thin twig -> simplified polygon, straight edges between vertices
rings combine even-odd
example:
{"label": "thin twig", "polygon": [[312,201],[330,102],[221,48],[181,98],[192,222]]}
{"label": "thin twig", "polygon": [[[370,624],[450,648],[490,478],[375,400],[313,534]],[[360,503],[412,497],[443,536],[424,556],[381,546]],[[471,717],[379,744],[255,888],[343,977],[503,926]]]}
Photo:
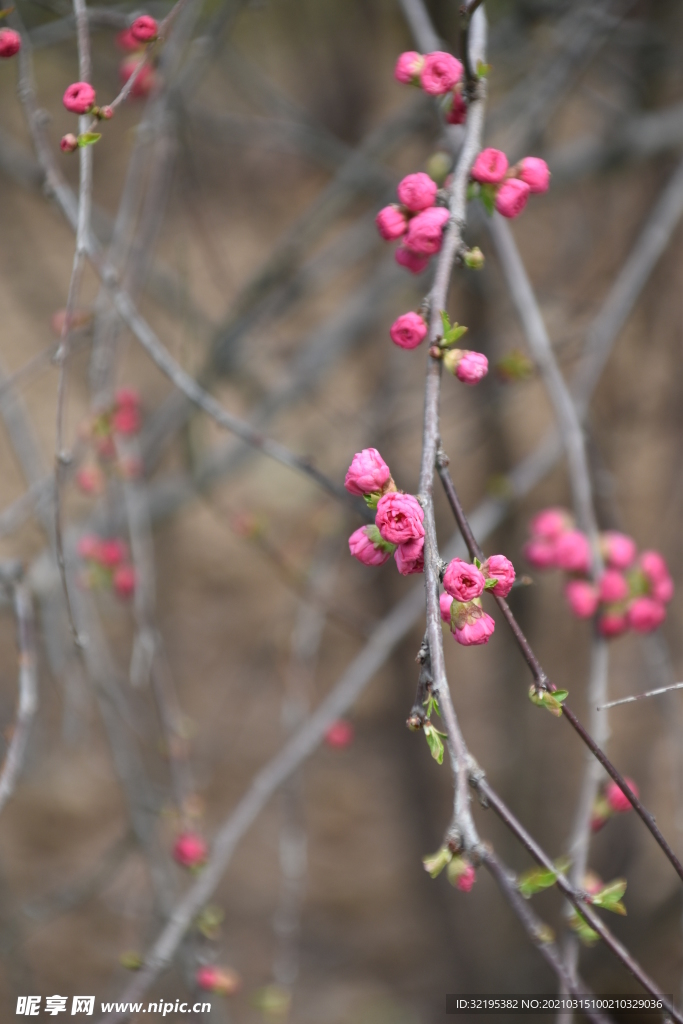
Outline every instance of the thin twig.
{"label": "thin twig", "polygon": [[30,730],[38,705],[37,667],[35,645],[35,627],[32,601],[28,588],[21,578],[21,566],[15,562],[0,568],[0,577],[3,583],[11,588],[17,631],[19,670],[19,698],[17,716],[10,744],[0,774],[0,812],[12,794],[24,761]]}
{"label": "thin twig", "polygon": [[683,682],[674,684],[652,690],[636,695],[612,701],[597,707],[598,711],[606,710],[613,707],[630,703],[654,696],[660,695],[674,690],[683,689]]}

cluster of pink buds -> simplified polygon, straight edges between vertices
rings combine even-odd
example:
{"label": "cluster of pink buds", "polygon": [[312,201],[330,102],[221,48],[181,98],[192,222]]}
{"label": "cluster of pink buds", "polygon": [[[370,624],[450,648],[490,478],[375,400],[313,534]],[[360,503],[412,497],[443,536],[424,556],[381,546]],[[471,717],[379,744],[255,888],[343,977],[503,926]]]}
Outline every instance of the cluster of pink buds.
{"label": "cluster of pink buds", "polygon": [[141,406],[138,392],[128,387],[117,390],[112,406],[89,419],[80,428],[81,439],[91,443],[95,460],[80,467],[76,475],[76,482],[82,492],[89,495],[98,495],[104,492],[106,481],[105,470],[115,466],[123,478],[132,478],[140,475],[141,466],[138,460],[129,456],[117,460],[116,436],[131,437],[138,433],[142,424]]}
{"label": "cluster of pink buds", "polygon": [[177,836],[173,848],[173,859],[181,866],[190,870],[196,870],[203,866],[207,859],[208,849],[206,842],[198,833],[191,831],[184,831]]}
{"label": "cluster of pink buds", "polygon": [[423,553],[424,545],[424,511],[415,497],[398,491],[388,467],[377,450],[371,447],[355,454],[345,478],[345,487],[351,494],[363,496],[368,506],[376,511],[375,524],[363,526],[354,532],[349,539],[349,547],[352,555],[366,565],[382,565],[393,555],[399,572],[403,575],[422,573],[424,569]]}
{"label": "cluster of pink buds", "polygon": [[241,980],[237,972],[230,968],[223,968],[213,965],[205,965],[197,969],[195,979],[199,988],[219,995],[227,996],[235,994],[241,987]]}
{"label": "cluster of pink buds", "polygon": [[[120,48],[130,54],[122,61],[119,70],[121,80],[124,85],[132,76],[145,58],[145,50],[148,44],[154,41],[158,34],[158,25],[154,18],[144,15],[136,19],[129,28],[119,33],[117,37],[117,42]],[[134,82],[130,96],[140,99],[146,97],[155,86],[157,77],[155,69],[149,64],[145,64]]]}
{"label": "cluster of pink buds", "polygon": [[0,31],[0,59],[7,59],[16,55],[21,50],[21,36],[16,31],[3,27]]}
{"label": "cluster of pink buds", "polygon": [[492,555],[482,563],[476,558],[472,564],[456,557],[448,564],[443,577],[444,592],[440,596],[440,611],[442,620],[449,625],[456,641],[465,646],[486,644],[496,628],[492,617],[483,611],[481,597],[486,590],[500,597],[507,597],[515,580],[515,570],[511,562],[503,555]]}
{"label": "cluster of pink buds", "polygon": [[599,630],[604,637],[615,637],[630,629],[640,633],[647,633],[659,627],[666,617],[666,605],[673,596],[674,586],[664,558],[656,551],[645,551],[638,555],[636,544],[630,536],[614,531],[606,531],[599,536],[605,570],[596,584],[586,578],[589,572],[591,557],[589,541],[585,534],[576,529],[571,515],[562,508],[549,508],[539,513],[530,524],[531,538],[525,546],[525,557],[537,568],[560,568],[573,577],[566,583],[565,594],[572,611],[578,618],[591,618],[597,614]]}
{"label": "cluster of pink buds", "polygon": [[77,546],[78,555],[87,563],[87,570],[80,582],[89,589],[113,589],[117,596],[125,600],[132,596],[135,589],[136,579],[134,567],[129,563],[127,545],[120,538],[102,538],[94,534],[85,534],[80,539]]}
{"label": "cluster of pink buds", "polygon": [[400,54],[395,67],[395,77],[399,82],[419,87],[431,96],[442,97],[443,111],[446,122],[452,124],[462,124],[466,120],[467,107],[462,94],[463,64],[449,53],[441,51],[436,51],[425,55],[412,51]]}
{"label": "cluster of pink buds", "polygon": [[445,206],[437,205],[438,185],[427,173],[417,172],[402,179],[397,188],[399,203],[386,206],[377,214],[376,222],[380,235],[387,241],[402,240],[395,254],[396,261],[414,274],[422,272],[427,266],[432,255],[438,253],[442,246],[443,232],[451,214]]}
{"label": "cluster of pink buds", "polygon": [[506,154],[494,148],[487,148],[479,153],[471,169],[471,184],[468,194],[469,198],[480,197],[489,213],[495,208],[503,217],[515,218],[524,210],[530,194],[547,192],[550,182],[550,173],[546,162],[537,157],[525,157],[510,168]]}
{"label": "cluster of pink buds", "polygon": [[[591,816],[591,827],[594,832],[600,830],[608,820],[615,814],[628,812],[632,810],[632,804],[614,780],[610,780],[605,786],[602,792],[597,798],[593,806]],[[626,777],[624,780],[636,798],[640,795],[638,788],[632,779]]]}

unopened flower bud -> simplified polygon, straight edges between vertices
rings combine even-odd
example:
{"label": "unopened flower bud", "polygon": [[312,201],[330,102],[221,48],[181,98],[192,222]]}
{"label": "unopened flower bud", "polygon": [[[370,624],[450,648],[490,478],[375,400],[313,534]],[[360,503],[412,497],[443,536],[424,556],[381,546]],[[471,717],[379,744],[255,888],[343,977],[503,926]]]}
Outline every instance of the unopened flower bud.
{"label": "unopened flower bud", "polygon": [[447,876],[450,883],[460,890],[466,892],[470,891],[476,879],[476,874],[472,865],[463,856],[455,856],[447,866]]}
{"label": "unopened flower bud", "polygon": [[78,139],[73,133],[67,133],[62,138],[60,142],[60,148],[62,152],[69,153],[74,152],[78,147]]}
{"label": "unopened flower bud", "polygon": [[[605,797],[611,809],[617,813],[622,813],[631,811],[633,806],[630,800],[614,780],[610,780],[605,787]],[[639,797],[639,791],[637,786],[632,779],[625,777],[624,781],[635,797]]]}
{"label": "unopened flower bud", "polygon": [[473,247],[473,248],[466,250],[463,256],[463,263],[469,268],[475,270],[481,270],[485,264],[485,259],[484,255],[479,247]]}
{"label": "unopened flower bud", "polygon": [[495,204],[496,210],[503,216],[509,219],[515,218],[521,214],[525,207],[531,190],[525,181],[515,178],[510,178],[501,185],[496,195]]}
{"label": "unopened flower bud", "polygon": [[325,733],[324,739],[326,744],[333,749],[344,749],[352,744],[354,736],[354,730],[352,724],[345,720],[340,719],[332,724]]}
{"label": "unopened flower bud", "polygon": [[4,28],[0,30],[0,59],[10,58],[18,53],[21,48],[21,36],[15,30]]}
{"label": "unopened flower bud", "polygon": [[99,108],[98,116],[102,119],[109,120],[114,116],[115,111],[113,107],[109,105]]}
{"label": "unopened flower bud", "polygon": [[237,972],[229,968],[221,968],[211,965],[206,965],[197,969],[196,976],[196,981],[199,988],[224,996],[235,994],[241,986],[241,980]]}
{"label": "unopened flower bud", "polygon": [[478,352],[453,348],[444,353],[443,358],[444,366],[460,380],[464,383],[471,385],[478,383],[488,373],[488,360],[486,356]]}
{"label": "unopened flower bud", "polygon": [[137,42],[143,44],[153,41],[158,36],[158,25],[155,19],[148,15],[142,15],[135,19],[130,28],[130,33]]}
{"label": "unopened flower bud", "polygon": [[186,868],[198,868],[206,862],[208,852],[206,843],[202,837],[195,832],[185,831],[178,836],[173,847],[173,856],[177,863]]}
{"label": "unopened flower bud", "polygon": [[453,158],[447,152],[438,151],[429,158],[426,165],[426,169],[429,176],[441,187],[444,183],[446,178],[450,172],[453,164]]}

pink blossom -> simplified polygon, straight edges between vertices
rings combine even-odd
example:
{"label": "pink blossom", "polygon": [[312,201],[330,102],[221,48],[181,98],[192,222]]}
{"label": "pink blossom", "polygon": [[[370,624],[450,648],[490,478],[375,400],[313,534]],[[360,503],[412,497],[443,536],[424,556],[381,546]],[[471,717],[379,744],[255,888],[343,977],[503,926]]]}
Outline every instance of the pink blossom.
{"label": "pink blossom", "polygon": [[73,133],[66,133],[60,141],[60,148],[62,152],[71,153],[78,149],[78,139]]}
{"label": "pink blossom", "polygon": [[397,188],[398,199],[410,212],[417,213],[433,206],[436,198],[437,190],[436,182],[424,172],[419,172],[407,176],[401,180]]}
{"label": "pink blossom", "polygon": [[456,366],[455,375],[460,381],[469,385],[475,385],[488,373],[488,358],[483,354],[475,351],[463,350],[462,355]]}
{"label": "pink blossom", "polygon": [[412,51],[407,51],[400,55],[395,66],[394,76],[396,80],[404,84],[416,83],[420,73],[424,64],[424,57],[419,53]]}
{"label": "pink blossom", "polygon": [[129,30],[133,39],[142,44],[150,42],[158,37],[158,25],[156,20],[152,17],[148,15],[142,15],[134,20]]}
{"label": "pink blossom", "polygon": [[331,724],[325,733],[324,739],[326,744],[335,749],[343,749],[347,747],[352,743],[354,736],[354,730],[352,724],[345,720],[337,720]]}
{"label": "pink blossom", "polygon": [[140,46],[140,44],[133,35],[130,28],[128,28],[118,33],[116,37],[116,43],[123,51],[132,52],[138,50]]}
{"label": "pink blossom", "polygon": [[141,416],[138,408],[131,405],[118,407],[114,412],[112,418],[112,426],[114,431],[119,434],[127,436],[137,434],[141,426]]}
{"label": "pink blossom", "polygon": [[418,501],[413,495],[396,492],[389,492],[380,499],[377,506],[376,524],[383,539],[396,544],[403,544],[411,540],[424,537],[424,512]]}
{"label": "pink blossom", "polygon": [[77,82],[70,85],[66,90],[63,97],[63,104],[68,111],[81,115],[86,113],[93,107],[96,97],[95,91],[89,83],[85,82]]}
{"label": "pink blossom", "polygon": [[640,567],[650,583],[655,583],[659,580],[668,577],[669,574],[667,565],[665,560],[659,552],[652,550],[643,551],[639,560]]}
{"label": "pink blossom", "polygon": [[173,856],[177,863],[184,867],[191,868],[195,868],[200,866],[206,861],[208,851],[207,846],[203,838],[195,832],[187,831],[180,834],[175,841],[173,849]]}
{"label": "pink blossom", "polygon": [[558,567],[570,572],[587,572],[590,566],[590,547],[587,537],[581,531],[574,529],[566,532],[560,536],[556,542],[555,549],[556,563]]}
{"label": "pink blossom", "polygon": [[607,569],[600,578],[599,583],[599,596],[601,601],[607,604],[615,603],[624,600],[628,595],[629,589],[627,581],[621,573],[613,569]]}
{"label": "pink blossom", "polygon": [[424,572],[424,537],[419,537],[397,546],[394,556],[397,568],[400,574],[405,576],[413,574],[418,574]]}
{"label": "pink blossom", "polygon": [[0,30],[0,58],[10,58],[18,53],[21,48],[21,36],[14,30],[4,28]]}
{"label": "pink blossom", "polygon": [[76,484],[83,493],[91,495],[100,494],[103,492],[105,483],[104,475],[98,465],[81,466],[76,475]]}
{"label": "pink blossom", "polygon": [[530,531],[533,537],[548,540],[555,540],[567,530],[571,528],[572,522],[571,518],[565,510],[560,508],[548,508],[540,512],[531,520]]}
{"label": "pink blossom", "polygon": [[195,976],[196,982],[199,988],[224,996],[234,994],[241,988],[241,980],[237,972],[229,968],[222,968],[212,965],[206,965],[198,968]]}
{"label": "pink blossom", "polygon": [[534,157],[526,157],[520,162],[518,174],[518,177],[529,186],[531,193],[543,193],[548,190],[550,182],[550,174],[548,166],[544,160]]}
{"label": "pink blossom", "polygon": [[673,579],[668,575],[656,581],[652,586],[652,595],[655,600],[663,604],[669,603],[673,597],[674,589]]}
{"label": "pink blossom", "polygon": [[496,585],[490,591],[495,595],[501,597],[507,597],[513,585],[516,574],[513,564],[503,555],[492,555],[482,564],[482,571],[486,579],[497,579]]}
{"label": "pink blossom", "polygon": [[484,589],[486,580],[483,572],[474,565],[459,558],[455,558],[449,564],[444,574],[443,581],[444,589],[455,599],[460,602],[469,602],[480,596]]}
{"label": "pink blossom", "polygon": [[534,538],[525,544],[523,549],[524,555],[528,562],[536,568],[542,569],[555,567],[557,565],[556,556],[556,542],[541,538]]}
{"label": "pink blossom", "polygon": [[[632,804],[628,798],[614,780],[610,780],[605,787],[605,797],[610,807],[614,812],[623,813],[632,810]],[[639,791],[637,786],[632,779],[625,777],[624,781],[635,797],[639,797]]]}
{"label": "pink blossom", "polygon": [[423,341],[427,334],[427,325],[421,316],[414,312],[409,312],[400,316],[392,325],[389,332],[392,340],[397,346],[406,349],[414,349]]}
{"label": "pink blossom", "polygon": [[453,634],[457,642],[465,646],[486,644],[493,633],[495,629],[495,622],[492,617],[482,611],[481,615],[471,621],[467,621],[460,627],[454,628]]}
{"label": "pink blossom", "polygon": [[503,216],[510,219],[516,218],[524,210],[530,193],[530,189],[526,182],[516,178],[510,178],[501,185],[496,195],[495,204],[496,210]]}
{"label": "pink blossom", "polygon": [[109,538],[100,541],[98,559],[101,564],[108,568],[114,568],[122,563],[127,556],[127,547],[125,543],[118,538]]}
{"label": "pink blossom", "polygon": [[442,243],[444,228],[450,217],[449,210],[443,207],[433,207],[418,214],[410,220],[405,239],[406,247],[421,255],[431,255],[440,251]]}
{"label": "pink blossom", "polygon": [[606,531],[600,535],[601,549],[606,562],[612,569],[627,569],[634,561],[636,554],[636,545],[632,538],[625,534],[615,531]]}
{"label": "pink blossom", "polygon": [[445,117],[446,123],[451,124],[463,124],[466,120],[468,107],[459,92],[454,92],[452,98],[452,103]]}
{"label": "pink blossom", "polygon": [[441,51],[436,51],[426,55],[420,74],[420,80],[423,90],[431,95],[442,95],[450,91],[462,77],[463,69],[462,63],[449,53]]}
{"label": "pink blossom", "polygon": [[643,596],[635,599],[629,606],[627,613],[628,624],[635,632],[644,633],[651,632],[660,626],[666,617],[666,612],[664,606],[652,598]]}
{"label": "pink blossom", "polygon": [[451,619],[451,606],[454,600],[452,596],[445,592],[442,592],[439,598],[441,620],[450,625]]}
{"label": "pink blossom", "polygon": [[407,229],[408,223],[406,216],[394,203],[381,209],[376,216],[375,221],[381,237],[388,241],[392,241],[402,236]]}
{"label": "pink blossom", "polygon": [[590,583],[584,580],[570,580],[565,587],[565,595],[572,611],[575,616],[579,618],[591,618],[595,613],[598,606],[598,593],[595,587]]}
{"label": "pink blossom", "polygon": [[467,864],[462,872],[457,876],[456,887],[463,892],[469,892],[472,888],[476,880],[476,874],[475,870],[471,864]]}
{"label": "pink blossom", "polygon": [[101,539],[96,534],[86,534],[81,536],[77,544],[77,551],[79,556],[85,560],[98,561],[100,556]]}
{"label": "pink blossom", "polygon": [[602,636],[606,638],[613,638],[622,634],[627,630],[628,624],[626,616],[622,611],[608,609],[599,616],[598,623],[598,629]]}
{"label": "pink blossom", "polygon": [[508,169],[508,159],[504,152],[494,148],[490,147],[481,151],[478,155],[471,170],[471,178],[482,183],[499,183],[503,180]]}
{"label": "pink blossom", "polygon": [[117,407],[133,407],[138,408],[141,402],[140,395],[136,389],[125,387],[116,390],[114,401]]}
{"label": "pink blossom", "polygon": [[368,534],[371,529],[378,529],[368,526],[359,527],[348,540],[350,552],[358,561],[367,566],[378,566],[384,564],[389,558],[391,554],[391,548],[387,545],[376,544]]}
{"label": "pink blossom", "polygon": [[359,496],[380,492],[391,479],[390,469],[376,448],[369,448],[355,454],[346,475],[344,485],[349,493]]}
{"label": "pink blossom", "polygon": [[395,252],[395,258],[396,262],[414,274],[419,274],[425,270],[429,263],[429,256],[417,253],[403,246],[399,246]]}
{"label": "pink blossom", "polygon": [[[146,63],[137,76],[133,84],[130,95],[133,99],[142,99],[150,94],[155,85],[157,76],[153,67]],[[121,62],[119,69],[119,76],[121,81],[124,85],[134,74],[144,58],[140,55],[132,55]]]}
{"label": "pink blossom", "polygon": [[124,600],[129,598],[134,594],[136,583],[136,574],[133,565],[120,565],[115,569],[113,579],[113,586],[114,590],[119,597]]}

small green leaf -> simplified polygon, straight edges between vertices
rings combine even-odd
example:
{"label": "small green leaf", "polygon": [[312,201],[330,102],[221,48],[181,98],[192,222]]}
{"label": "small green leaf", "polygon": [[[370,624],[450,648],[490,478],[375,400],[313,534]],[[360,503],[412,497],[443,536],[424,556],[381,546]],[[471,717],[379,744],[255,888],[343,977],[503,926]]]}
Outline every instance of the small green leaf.
{"label": "small green leaf", "polygon": [[481,565],[482,565],[481,561],[475,556],[473,560],[473,564],[479,569],[481,569]]}
{"label": "small green leaf", "polygon": [[568,696],[568,690],[559,690],[559,689],[552,692],[553,698],[560,703],[564,702]]}
{"label": "small green leaf", "polygon": [[495,366],[496,375],[504,382],[509,383],[522,381],[531,377],[534,372],[534,364],[525,353],[518,349],[512,349],[497,362]]}
{"label": "small green leaf", "polygon": [[529,691],[529,699],[537,706],[545,707],[548,711],[556,717],[560,717],[562,713],[562,703],[568,695],[568,691],[563,690],[551,691],[537,689],[533,683]]}
{"label": "small green leaf", "polygon": [[442,347],[446,345],[450,347],[456,344],[459,339],[467,332],[468,327],[459,325],[456,321],[445,334],[442,344]]}
{"label": "small green leaf", "polygon": [[491,65],[480,60],[477,62],[477,66],[476,70],[478,77],[485,78],[488,76],[491,70]]}
{"label": "small green leaf", "polygon": [[426,723],[423,729],[432,756],[440,766],[443,762],[444,752],[444,748],[441,736],[431,723]]}
{"label": "small green leaf", "polygon": [[522,896],[527,899],[536,893],[541,891],[554,885],[559,874],[564,873],[567,869],[569,865],[569,861],[565,858],[557,862],[553,871],[540,867],[534,868],[522,875],[519,879],[517,885],[519,891]]}
{"label": "small green leaf", "polygon": [[441,310],[440,313],[442,324],[443,332],[444,336],[446,336],[451,326],[450,319],[448,314],[445,310]]}
{"label": "small green leaf", "polygon": [[101,133],[92,132],[80,133],[78,139],[78,145],[80,148],[97,143],[101,137]]}
{"label": "small green leaf", "polygon": [[599,935],[588,923],[583,916],[574,909],[569,919],[569,925],[576,933],[581,942],[589,946],[594,945],[599,939]]}
{"label": "small green leaf", "polygon": [[486,211],[490,215],[492,215],[495,209],[496,188],[492,184],[487,183],[480,186],[479,196]]}
{"label": "small green leaf", "polygon": [[603,888],[600,892],[591,896],[591,903],[604,909],[618,914],[625,917],[627,913],[625,905],[620,901],[626,890],[627,885],[627,881],[623,879],[616,879]]}
{"label": "small green leaf", "polygon": [[485,589],[493,589],[497,584],[499,582],[497,578],[493,577],[486,579],[485,585]]}
{"label": "small green leaf", "polygon": [[454,856],[451,850],[446,846],[442,846],[436,853],[423,857],[423,863],[425,870],[429,873],[432,878],[436,878],[441,872],[450,862]]}

